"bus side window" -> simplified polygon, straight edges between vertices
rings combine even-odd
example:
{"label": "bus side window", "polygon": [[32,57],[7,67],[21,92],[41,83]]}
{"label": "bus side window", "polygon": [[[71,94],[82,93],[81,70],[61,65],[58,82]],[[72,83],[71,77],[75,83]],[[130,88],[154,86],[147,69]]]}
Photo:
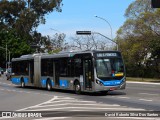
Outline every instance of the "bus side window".
{"label": "bus side window", "polygon": [[76,58],[78,59],[75,59],[75,65],[74,63],[75,67],[75,76],[78,77],[83,74],[83,67],[82,60],[80,58]]}
{"label": "bus side window", "polygon": [[67,61],[66,59],[62,59],[60,62],[60,76],[62,76],[66,77],[67,75],[67,64],[68,66]]}

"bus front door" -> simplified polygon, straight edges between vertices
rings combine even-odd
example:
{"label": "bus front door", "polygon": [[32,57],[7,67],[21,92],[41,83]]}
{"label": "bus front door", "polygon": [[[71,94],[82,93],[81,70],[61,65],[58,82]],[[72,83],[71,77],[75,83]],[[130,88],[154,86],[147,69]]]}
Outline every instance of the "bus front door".
{"label": "bus front door", "polygon": [[93,71],[92,68],[92,63],[91,59],[87,59],[85,60],[84,61],[84,75],[85,85],[85,89],[91,89],[92,87]]}

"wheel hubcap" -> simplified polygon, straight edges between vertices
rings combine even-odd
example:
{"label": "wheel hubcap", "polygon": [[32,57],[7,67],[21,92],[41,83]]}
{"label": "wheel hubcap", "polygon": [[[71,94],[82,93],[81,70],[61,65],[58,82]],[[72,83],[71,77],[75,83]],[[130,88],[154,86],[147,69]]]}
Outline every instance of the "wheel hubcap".
{"label": "wheel hubcap", "polygon": [[22,82],[21,86],[24,87],[24,82]]}
{"label": "wheel hubcap", "polygon": [[80,89],[80,85],[76,85],[76,91],[79,91]]}
{"label": "wheel hubcap", "polygon": [[51,88],[50,84],[48,82],[48,90],[52,89]]}

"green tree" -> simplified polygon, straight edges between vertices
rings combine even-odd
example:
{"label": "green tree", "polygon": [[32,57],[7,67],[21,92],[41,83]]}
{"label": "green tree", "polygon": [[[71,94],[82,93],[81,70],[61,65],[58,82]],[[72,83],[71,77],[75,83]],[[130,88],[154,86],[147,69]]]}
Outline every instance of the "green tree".
{"label": "green tree", "polygon": [[6,50],[5,52],[6,47],[6,45],[8,50],[7,53],[8,51],[7,58],[7,63],[9,60],[9,50],[10,52],[10,56],[11,58],[16,57],[18,57],[22,55],[23,54],[27,54],[32,53],[32,50],[28,44],[26,44],[26,40],[25,39],[21,39],[19,35],[18,36],[14,30],[10,30],[12,31],[0,31],[0,40],[1,38],[0,44],[2,48],[5,48],[5,49],[2,49],[0,50],[2,58],[1,56],[0,59],[0,65],[4,67],[6,63]]}
{"label": "green tree", "polygon": [[[41,24],[45,24],[45,15],[50,13],[56,10],[56,11],[61,12],[61,6],[62,0],[0,0],[0,35],[1,33],[0,40],[0,46],[4,48],[7,43],[9,49],[10,49],[12,57],[18,57],[23,54],[33,53],[32,52],[36,49],[31,50],[31,46],[33,49],[34,45],[40,45],[49,46],[50,42],[51,41],[48,41],[47,37],[43,36],[39,33],[37,33],[36,28]],[[5,55],[3,50],[0,50],[1,54],[3,52],[1,60],[5,61]]]}
{"label": "green tree", "polygon": [[127,19],[125,23],[123,25],[117,32],[117,38],[116,38],[120,46],[122,53],[123,54],[126,61],[126,64],[128,75],[132,76],[143,77],[160,77],[159,75],[160,71],[160,62],[159,64],[160,58],[160,9],[154,9],[150,7],[150,1],[148,0],[136,0],[135,2],[131,3],[127,9],[125,15]]}
{"label": "green tree", "polygon": [[0,17],[1,27],[8,28],[14,28],[19,32],[17,33],[21,33],[21,35],[28,34],[38,27],[39,24],[45,24],[45,15],[56,10],[60,12],[61,12],[61,7],[60,7],[62,0],[16,0],[12,1],[6,0],[0,0]]}

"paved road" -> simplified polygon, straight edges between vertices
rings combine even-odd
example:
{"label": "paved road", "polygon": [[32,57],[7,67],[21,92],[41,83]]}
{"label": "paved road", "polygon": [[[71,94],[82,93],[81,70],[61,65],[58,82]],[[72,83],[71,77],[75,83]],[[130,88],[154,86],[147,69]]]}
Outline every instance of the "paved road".
{"label": "paved road", "polygon": [[[47,115],[51,115],[51,117],[43,118],[34,118],[34,120],[47,120],[64,119],[66,120],[75,119],[70,116],[78,116],[83,113],[83,117],[76,117],[77,120],[80,119],[96,119],[106,119],[105,114],[108,115],[107,118],[112,120],[117,118],[113,117],[117,111],[122,112],[124,116],[117,119],[130,119],[159,120],[160,118],[154,118],[152,114],[147,113],[152,116],[152,117],[126,117],[129,114],[134,113],[135,116],[141,112],[145,111],[149,112],[150,111],[160,111],[160,84],[156,84],[152,83],[153,84],[144,83],[146,84],[131,82],[127,83],[127,87],[126,90],[120,91],[113,91],[108,93],[108,95],[92,94],[84,93],[80,95],[77,95],[70,91],[57,90],[52,91],[48,91],[44,89],[39,89],[31,87],[24,88],[11,84],[11,81],[5,80],[5,77],[0,77],[0,111],[7,111],[30,112],[34,111],[39,112],[44,116]],[[43,111],[49,111],[47,112],[41,112]],[[88,117],[90,115],[93,117]],[[0,118],[1,120],[5,118]],[[5,119],[10,119],[9,117]],[[90,112],[83,112],[88,111]],[[95,117],[92,116],[95,115]]]}

